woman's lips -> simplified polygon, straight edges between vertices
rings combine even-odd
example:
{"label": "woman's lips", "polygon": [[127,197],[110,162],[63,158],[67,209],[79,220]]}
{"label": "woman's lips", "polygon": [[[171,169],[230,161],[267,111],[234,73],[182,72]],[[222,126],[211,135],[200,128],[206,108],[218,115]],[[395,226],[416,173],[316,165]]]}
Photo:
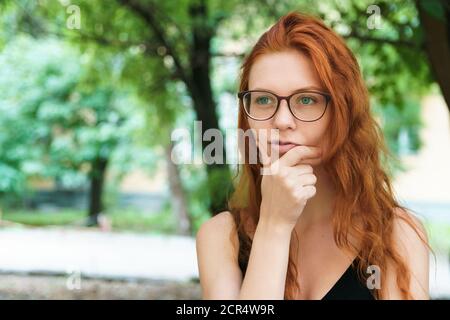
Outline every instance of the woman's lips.
{"label": "woman's lips", "polygon": [[272,149],[278,149],[278,151],[280,155],[285,153],[295,147],[300,145],[301,144],[289,143],[284,143],[272,142],[271,145]]}

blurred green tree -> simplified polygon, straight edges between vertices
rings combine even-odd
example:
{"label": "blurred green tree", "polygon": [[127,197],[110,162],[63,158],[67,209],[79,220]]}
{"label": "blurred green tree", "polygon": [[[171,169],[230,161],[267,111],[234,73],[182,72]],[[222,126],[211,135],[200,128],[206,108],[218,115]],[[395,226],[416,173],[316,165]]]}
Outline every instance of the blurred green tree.
{"label": "blurred green tree", "polygon": [[104,209],[103,201],[104,181],[110,159],[117,149],[138,156],[131,146],[131,140],[137,125],[138,114],[129,111],[138,103],[122,90],[114,86],[114,82],[96,87],[88,84],[93,71],[90,58],[86,55],[82,56],[74,49],[63,45],[58,40],[32,40],[26,37],[19,37],[7,44],[0,56],[2,75],[0,79],[0,106],[2,113],[0,120],[3,129],[0,141],[0,169],[1,191],[6,192],[11,191],[24,192],[27,178],[34,176],[55,178],[60,185],[65,188],[79,187],[89,183],[89,224],[97,224],[97,217]]}

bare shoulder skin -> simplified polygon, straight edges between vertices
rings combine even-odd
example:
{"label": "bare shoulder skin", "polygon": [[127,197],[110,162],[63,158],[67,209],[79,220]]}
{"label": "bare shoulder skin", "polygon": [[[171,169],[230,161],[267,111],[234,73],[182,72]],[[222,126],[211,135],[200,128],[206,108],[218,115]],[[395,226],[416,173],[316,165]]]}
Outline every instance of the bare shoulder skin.
{"label": "bare shoulder skin", "polygon": [[[410,291],[414,299],[429,299],[429,250],[412,227],[401,218],[396,218],[394,225],[393,237],[398,251],[404,260],[411,273],[410,287]],[[392,266],[388,262],[386,284],[381,284],[381,288],[384,292],[384,299],[402,299],[401,293],[396,283],[395,273]],[[426,231],[420,220],[415,217],[411,213],[398,210],[400,214],[406,214],[410,215],[420,232],[420,236],[428,242]]]}
{"label": "bare shoulder skin", "polygon": [[236,248],[238,248],[238,239],[232,215],[227,210],[216,215],[203,223],[198,232],[196,238],[196,245],[198,265],[203,299],[238,299],[242,280],[242,273],[238,265]]}

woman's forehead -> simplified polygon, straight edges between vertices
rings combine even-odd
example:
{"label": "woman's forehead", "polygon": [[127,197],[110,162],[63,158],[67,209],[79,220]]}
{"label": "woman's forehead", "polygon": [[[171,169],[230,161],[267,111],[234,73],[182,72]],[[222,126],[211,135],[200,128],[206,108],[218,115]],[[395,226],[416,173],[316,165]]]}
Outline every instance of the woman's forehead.
{"label": "woman's forehead", "polygon": [[279,52],[266,53],[258,57],[254,62],[250,70],[249,79],[249,90],[262,88],[271,90],[280,94],[285,94],[306,87],[321,87],[317,73],[309,57],[296,50],[288,50]]}

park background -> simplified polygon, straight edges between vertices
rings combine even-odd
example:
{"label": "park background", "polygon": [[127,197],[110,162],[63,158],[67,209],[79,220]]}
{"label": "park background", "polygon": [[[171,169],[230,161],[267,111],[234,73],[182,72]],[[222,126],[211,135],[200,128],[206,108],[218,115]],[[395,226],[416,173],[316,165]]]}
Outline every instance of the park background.
{"label": "park background", "polygon": [[[180,164],[172,161],[172,154],[189,154],[191,146],[171,135],[177,127],[193,130],[195,120],[202,121],[203,129],[218,128],[227,134],[237,126],[237,85],[240,63],[260,34],[287,12],[297,10],[319,16],[345,39],[358,58],[370,93],[373,112],[382,127],[388,146],[400,160],[391,164],[394,187],[399,200],[419,216],[426,226],[436,257],[430,256],[430,286],[432,299],[450,299],[450,5],[444,0],[365,1],[255,0],[244,1],[206,0],[155,1],[147,0],[3,0],[0,6],[0,299],[197,299],[201,298],[195,248],[195,235],[200,225],[223,206],[235,168],[231,165]],[[229,161],[236,158],[236,145],[231,134],[231,144],[223,151]]]}

